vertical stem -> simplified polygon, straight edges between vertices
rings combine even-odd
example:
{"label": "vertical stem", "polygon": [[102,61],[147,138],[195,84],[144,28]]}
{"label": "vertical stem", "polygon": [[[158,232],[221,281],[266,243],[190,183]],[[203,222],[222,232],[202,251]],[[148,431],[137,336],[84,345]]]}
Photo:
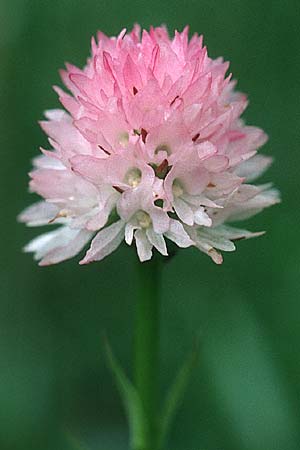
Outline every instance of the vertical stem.
{"label": "vertical stem", "polygon": [[135,373],[135,383],[144,408],[147,423],[145,428],[149,430],[144,440],[147,444],[146,448],[140,450],[156,450],[157,441],[157,426],[156,422],[158,391],[158,362],[159,340],[159,293],[160,271],[159,262],[155,257],[151,261],[144,263],[138,263],[139,277],[138,295],[136,309],[135,338],[135,359],[134,363]]}

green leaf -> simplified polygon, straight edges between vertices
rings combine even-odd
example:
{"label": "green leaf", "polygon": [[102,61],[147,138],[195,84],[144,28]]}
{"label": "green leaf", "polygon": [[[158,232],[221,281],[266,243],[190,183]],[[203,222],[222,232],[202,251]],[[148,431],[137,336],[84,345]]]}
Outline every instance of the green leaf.
{"label": "green leaf", "polygon": [[196,344],[194,349],[189,353],[185,361],[179,370],[175,379],[168,392],[162,411],[160,418],[159,429],[158,443],[158,447],[160,450],[163,446],[170,429],[172,422],[179,407],[181,403],[193,370],[196,364],[198,357],[198,345]]}
{"label": "green leaf", "polygon": [[110,368],[114,376],[116,384],[123,402],[129,424],[130,434],[130,448],[137,450],[141,450],[146,448],[146,441],[149,431],[143,407],[140,398],[136,389],[127,376],[119,363],[115,357],[106,338],[105,340],[105,348],[107,360]]}

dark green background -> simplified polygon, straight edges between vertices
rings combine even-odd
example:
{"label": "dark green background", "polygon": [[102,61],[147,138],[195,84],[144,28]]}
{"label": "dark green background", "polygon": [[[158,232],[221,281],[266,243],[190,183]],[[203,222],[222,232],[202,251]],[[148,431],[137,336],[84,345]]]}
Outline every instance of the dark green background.
{"label": "dark green background", "polygon": [[26,192],[31,158],[37,154],[39,145],[46,145],[46,139],[36,124],[45,109],[59,107],[50,85],[60,83],[57,71],[67,60],[81,66],[89,52],[90,37],[99,29],[114,35],[124,27],[130,28],[135,21],[146,27],[167,23],[170,30],[189,24],[192,32],[204,33],[211,57],[222,55],[231,61],[231,69],[239,82],[239,89],[249,94],[250,106],[245,115],[249,123],[261,126],[271,136],[264,153],[275,155],[275,163],[263,180],[273,180],[283,193],[283,203],[266,211],[245,224],[255,230],[268,230],[267,235],[259,239],[238,243],[238,252],[225,255],[224,266],[217,267],[206,257],[194,249],[183,250],[164,268],[162,302],[161,385],[164,390],[192,344],[195,334],[200,333],[201,349],[199,362],[174,428],[169,449],[177,450],[295,450],[300,448],[300,324],[299,169],[300,155],[299,98],[300,46],[298,1],[251,0],[247,1],[199,0],[162,2],[158,1],[44,0],[0,0],[0,64],[1,220],[0,445],[1,450],[71,450],[64,433],[71,431],[94,450],[124,450],[128,448],[126,425],[119,399],[103,358],[101,336],[105,329],[124,367],[130,369],[136,276],[134,251],[124,247],[102,262],[80,268],[75,260],[51,268],[39,268],[29,255],[21,254],[21,247],[41,230],[26,228],[15,220],[16,214],[35,199]]}

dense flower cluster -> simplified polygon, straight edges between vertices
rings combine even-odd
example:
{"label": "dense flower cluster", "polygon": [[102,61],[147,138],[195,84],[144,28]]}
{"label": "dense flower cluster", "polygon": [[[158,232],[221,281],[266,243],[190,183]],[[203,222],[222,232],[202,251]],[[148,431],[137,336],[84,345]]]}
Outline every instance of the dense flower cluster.
{"label": "dense flower cluster", "polygon": [[81,264],[100,260],[116,249],[123,240],[130,245],[135,242],[140,261],[150,260],[154,247],[163,255],[167,255],[166,239],[174,242],[180,247],[195,246],[207,254],[218,264],[222,262],[220,251],[234,251],[234,240],[260,235],[223,224],[247,218],[278,201],[278,193],[268,185],[255,186],[249,183],[261,174],[271,163],[271,158],[255,154],[268,138],[261,129],[244,125],[240,117],[247,105],[246,96],[234,91],[235,84],[226,73],[229,65],[220,58],[214,60],[209,57],[200,37],[195,34],[189,42],[187,28],[170,39],[166,28],[152,28],[148,32],[137,26],[127,35],[124,29],[118,37],[110,38],[99,32],[97,42],[92,38],[92,54],[83,70],[68,64],[61,74],[64,84],[72,95],[54,87],[65,110],[53,110],[45,112],[46,120],[40,124],[49,137],[52,151],[42,149],[42,154],[34,160],[34,169],[31,173],[30,189],[45,199],[29,207],[19,217],[30,226],[61,224],[55,230],[39,236],[27,245],[25,251],[34,252],[41,265],[53,264],[72,257],[79,252],[92,240],[91,245]]}

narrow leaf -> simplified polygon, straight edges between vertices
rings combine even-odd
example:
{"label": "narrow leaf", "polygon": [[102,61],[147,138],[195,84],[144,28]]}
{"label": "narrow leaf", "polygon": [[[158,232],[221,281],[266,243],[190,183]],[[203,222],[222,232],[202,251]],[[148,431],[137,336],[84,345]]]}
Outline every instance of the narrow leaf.
{"label": "narrow leaf", "polygon": [[185,361],[179,370],[175,379],[168,392],[163,408],[160,421],[160,427],[158,441],[158,447],[160,450],[163,446],[170,429],[172,422],[181,403],[193,370],[196,364],[198,357],[198,345],[196,345],[194,349],[189,353]]}
{"label": "narrow leaf", "polygon": [[137,390],[128,378],[123,369],[115,357],[107,340],[105,338],[105,348],[108,364],[114,376],[116,384],[123,402],[126,413],[130,431],[130,448],[137,450],[143,450],[146,446],[145,437],[148,436],[147,422],[145,418],[144,410],[139,396]]}

